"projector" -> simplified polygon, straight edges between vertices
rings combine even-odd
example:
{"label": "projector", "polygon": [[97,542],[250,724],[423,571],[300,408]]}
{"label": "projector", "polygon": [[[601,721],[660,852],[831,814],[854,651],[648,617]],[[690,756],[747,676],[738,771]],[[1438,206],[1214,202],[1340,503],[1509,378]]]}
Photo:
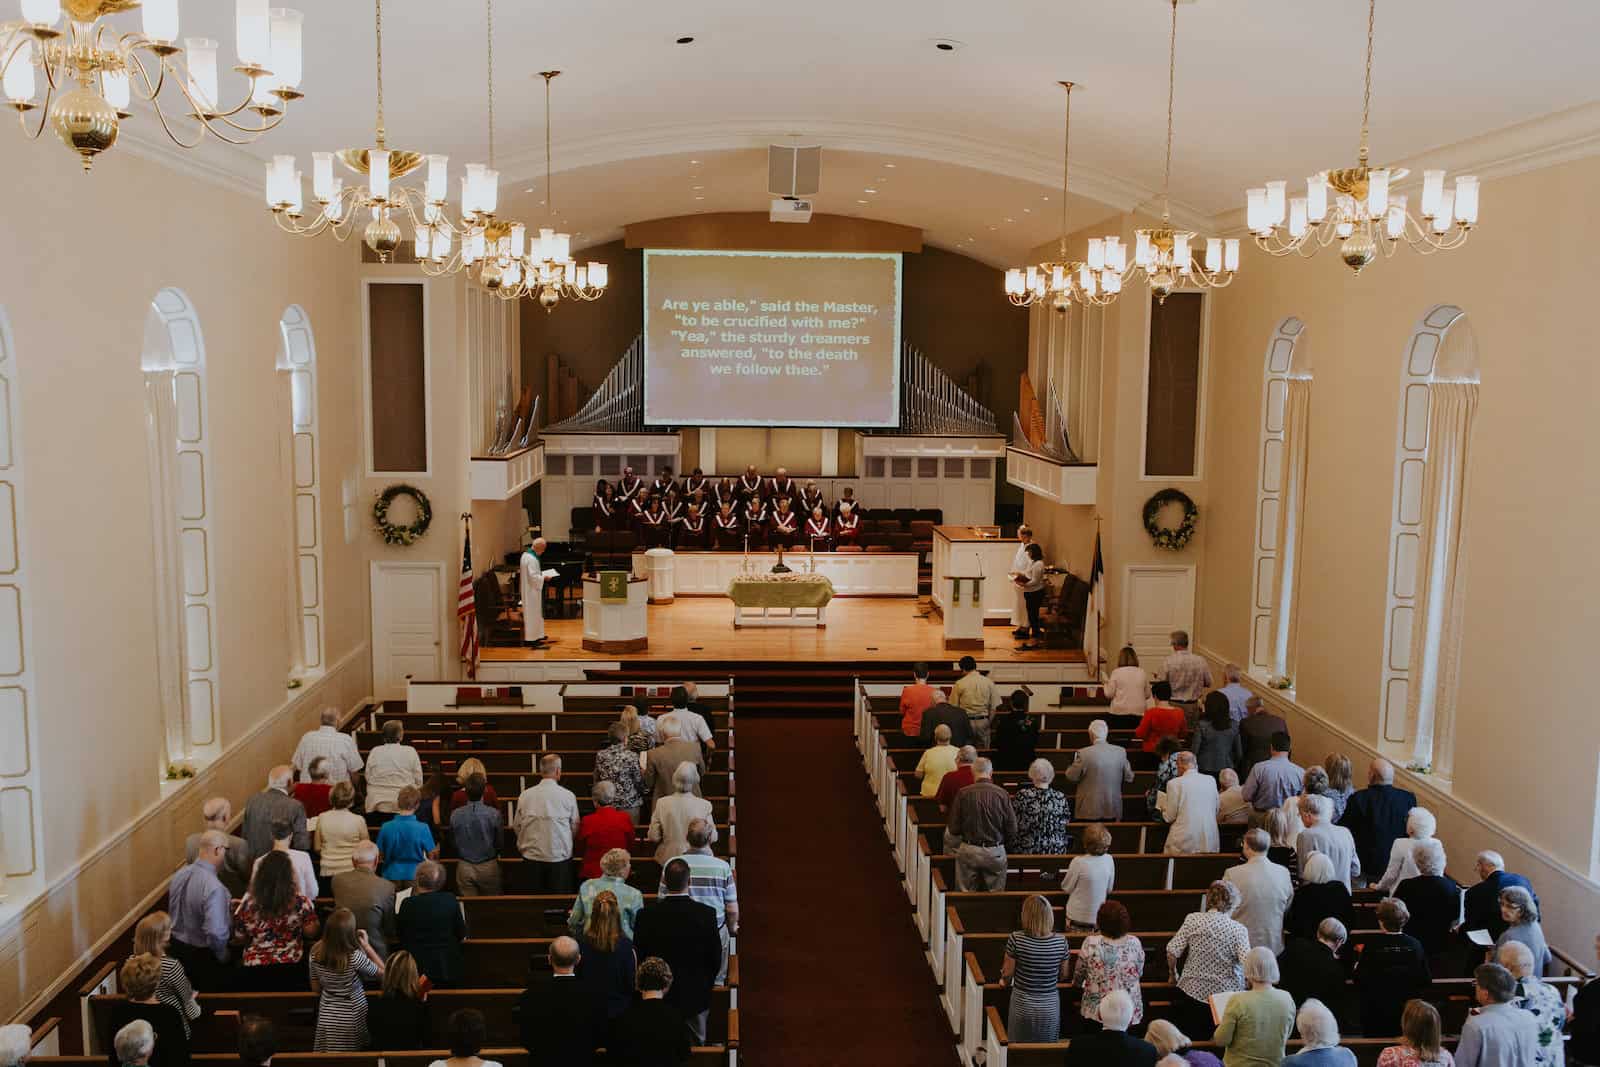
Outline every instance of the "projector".
{"label": "projector", "polygon": [[771,201],[768,220],[777,223],[806,223],[811,220],[813,209],[813,203],[810,199],[784,198]]}

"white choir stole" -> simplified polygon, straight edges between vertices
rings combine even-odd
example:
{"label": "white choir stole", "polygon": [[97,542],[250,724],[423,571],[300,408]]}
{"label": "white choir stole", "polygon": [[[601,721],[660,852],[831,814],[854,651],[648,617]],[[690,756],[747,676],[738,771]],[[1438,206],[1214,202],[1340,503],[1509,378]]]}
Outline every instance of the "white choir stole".
{"label": "white choir stole", "polygon": [[829,533],[829,527],[828,520],[824,519],[819,523],[815,519],[807,521],[807,530],[810,535],[816,537],[826,537]]}

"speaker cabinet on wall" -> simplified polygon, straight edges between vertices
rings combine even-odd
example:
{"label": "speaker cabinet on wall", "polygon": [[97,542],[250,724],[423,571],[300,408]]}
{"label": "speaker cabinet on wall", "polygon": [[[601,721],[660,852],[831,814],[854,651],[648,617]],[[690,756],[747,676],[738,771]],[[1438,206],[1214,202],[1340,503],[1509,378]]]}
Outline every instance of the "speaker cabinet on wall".
{"label": "speaker cabinet on wall", "polygon": [[820,146],[792,146],[770,145],[769,150],[769,174],[768,191],[770,195],[781,197],[805,197],[814,195],[819,191],[820,177]]}

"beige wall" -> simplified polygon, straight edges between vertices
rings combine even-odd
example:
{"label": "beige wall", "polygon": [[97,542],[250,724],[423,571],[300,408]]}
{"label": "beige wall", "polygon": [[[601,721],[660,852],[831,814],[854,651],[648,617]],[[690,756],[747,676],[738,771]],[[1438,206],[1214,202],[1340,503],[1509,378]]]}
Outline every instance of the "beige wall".
{"label": "beige wall", "polygon": [[[181,288],[198,312],[207,359],[219,726],[225,748],[270,721],[298,728],[315,707],[274,719],[286,703],[290,654],[286,519],[290,491],[273,459],[288,428],[277,416],[285,406],[261,401],[286,388],[274,365],[281,311],[296,302],[309,313],[318,349],[327,663],[338,663],[365,647],[365,569],[360,545],[345,544],[340,486],[357,473],[358,320],[350,297],[358,264],[351,248],[281,235],[255,199],[113,150],[86,177],[69,153],[47,136],[34,146],[15,141],[7,147],[8,210],[0,214],[0,296],[12,327],[18,356],[23,461],[29,478],[22,516],[32,594],[28,639],[44,825],[44,875],[57,882],[108,842],[93,886],[61,887],[54,897],[84,903],[30,912],[26,937],[0,970],[0,1019],[35,994],[169,871],[181,827],[160,821],[161,834],[122,835],[161,798],[156,774],[163,730],[152,667],[154,584],[140,349],[149,301],[163,286]],[[240,800],[265,769],[259,761],[228,763],[238,776],[212,785]],[[364,651],[349,690],[364,691]]]}

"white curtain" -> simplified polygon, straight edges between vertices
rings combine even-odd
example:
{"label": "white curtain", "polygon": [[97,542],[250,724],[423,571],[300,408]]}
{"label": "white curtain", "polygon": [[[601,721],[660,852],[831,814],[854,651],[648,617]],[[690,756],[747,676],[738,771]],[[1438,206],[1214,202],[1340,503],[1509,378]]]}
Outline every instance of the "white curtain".
{"label": "white curtain", "polygon": [[1281,484],[1276,535],[1276,556],[1271,602],[1273,609],[1273,634],[1271,660],[1274,674],[1290,675],[1295,661],[1298,627],[1297,608],[1299,596],[1302,552],[1299,543],[1304,514],[1308,464],[1309,420],[1312,380],[1308,378],[1289,378],[1287,384],[1284,419]]}
{"label": "white curtain", "polygon": [[1454,711],[1459,673],[1466,542],[1465,516],[1470,474],[1470,446],[1479,388],[1476,382],[1448,381],[1429,385],[1429,429],[1422,507],[1423,525],[1417,572],[1417,594],[1412,622],[1407,715],[1412,726],[1413,758],[1448,778],[1452,769]]}

